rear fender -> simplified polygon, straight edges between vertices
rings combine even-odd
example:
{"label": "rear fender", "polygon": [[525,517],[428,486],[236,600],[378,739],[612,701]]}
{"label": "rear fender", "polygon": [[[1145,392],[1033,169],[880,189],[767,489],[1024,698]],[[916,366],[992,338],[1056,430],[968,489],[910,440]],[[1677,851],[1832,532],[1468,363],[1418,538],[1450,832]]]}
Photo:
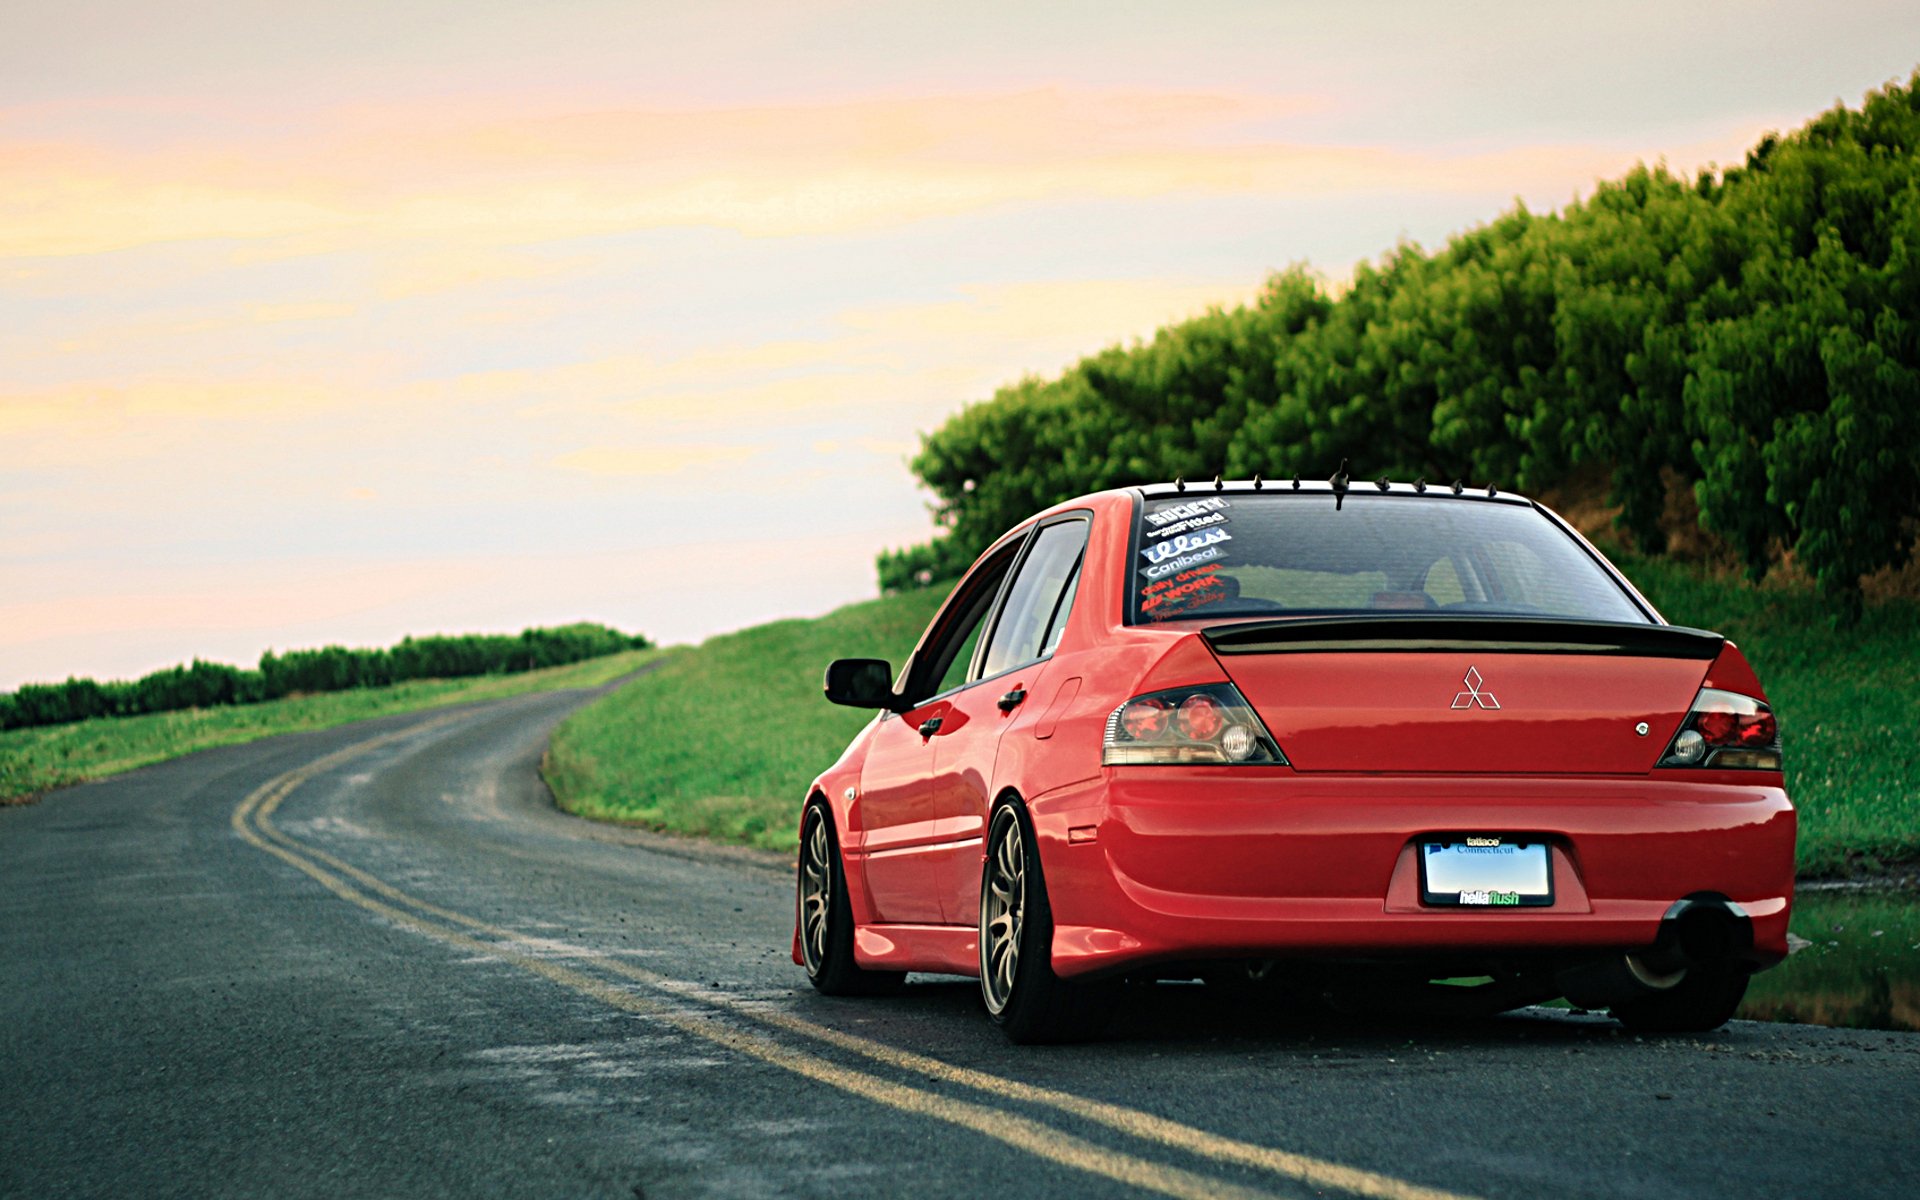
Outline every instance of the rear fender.
{"label": "rear fender", "polygon": [[1196,633],[1180,638],[1150,665],[1131,694],[1136,695],[1167,689],[1228,681],[1228,675],[1202,636]]}
{"label": "rear fender", "polygon": [[1702,686],[1733,692],[1763,701],[1767,699],[1760,682],[1743,654],[1733,642],[1727,641],[1709,670]]}
{"label": "rear fender", "polygon": [[[847,890],[850,909],[856,927],[872,923],[870,901],[866,894],[863,873],[857,869],[858,853],[848,848],[857,800],[850,800],[845,796],[857,774],[849,774],[840,779],[830,772],[817,779],[802,810],[799,826],[796,830],[796,873],[798,840],[804,830],[806,809],[816,803],[825,804],[833,824],[834,837],[841,855],[843,882]],[[794,905],[794,931],[791,951],[795,964],[803,964],[800,947],[798,889],[796,885]]]}

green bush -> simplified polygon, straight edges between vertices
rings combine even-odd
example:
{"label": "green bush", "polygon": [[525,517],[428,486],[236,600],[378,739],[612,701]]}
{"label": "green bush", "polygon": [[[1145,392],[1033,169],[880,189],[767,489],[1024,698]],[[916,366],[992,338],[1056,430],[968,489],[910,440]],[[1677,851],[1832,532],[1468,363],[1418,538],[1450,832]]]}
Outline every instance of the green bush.
{"label": "green bush", "polygon": [[1760,576],[1789,550],[1832,600],[1857,613],[1860,576],[1910,558],[1920,513],[1920,182],[1920,76],[1869,95],[1860,110],[1834,109],[1787,138],[1764,138],[1741,166],[1688,181],[1644,165],[1556,215],[1537,216],[1519,208],[1431,253],[1407,245],[1360,269],[1338,297],[1299,267],[1274,276],[1254,303],[1164,328],[1149,342],[1100,352],[1053,379],[1021,379],[927,434],[912,467],[937,498],[935,539],[879,556],[882,589],[899,592],[956,574],[1001,532],[1039,509],[1092,489],[1185,476],[1329,476],[1344,458],[1358,477],[1473,479],[1538,491],[1566,481],[1577,469],[1604,472],[1624,526],[1641,545],[1658,549],[1670,479],[1692,486],[1703,520]]}
{"label": "green bush", "polygon": [[261,673],[196,659],[190,666],[167,668],[150,673],[128,686],[129,702],[117,715],[171,711],[193,708],[205,708],[256,701],[264,696]]}
{"label": "green bush", "polygon": [[108,716],[125,716],[252,703],[294,695],[328,693],[424,679],[445,679],[524,672],[649,647],[649,640],[590,622],[552,628],[530,628],[519,634],[410,637],[391,649],[354,649],[337,646],[262,655],[258,671],[196,660],[190,666],[165,668],[128,683],[72,678],[61,684],[29,684],[0,695],[0,729],[63,724]]}

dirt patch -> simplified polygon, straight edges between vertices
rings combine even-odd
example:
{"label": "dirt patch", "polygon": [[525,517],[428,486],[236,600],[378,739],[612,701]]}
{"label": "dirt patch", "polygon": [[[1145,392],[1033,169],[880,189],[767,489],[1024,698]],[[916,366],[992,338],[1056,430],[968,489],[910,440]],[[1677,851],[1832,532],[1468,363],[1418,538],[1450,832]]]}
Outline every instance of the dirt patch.
{"label": "dirt patch", "polygon": [[[1664,498],[1659,524],[1661,546],[1641,547],[1629,531],[1616,524],[1622,508],[1608,500],[1612,472],[1604,467],[1586,466],[1561,483],[1541,491],[1537,497],[1587,538],[1624,544],[1644,552],[1650,550],[1707,568],[1717,575],[1736,576],[1744,572],[1744,562],[1725,540],[1703,525],[1692,483],[1671,467],[1661,468]],[[1861,578],[1862,591],[1869,602],[1900,598],[1920,598],[1920,522],[1911,522],[1907,534],[1913,550],[1905,564],[1887,567]],[[1789,547],[1777,543],[1770,554],[1765,586],[1798,587],[1812,583]]]}

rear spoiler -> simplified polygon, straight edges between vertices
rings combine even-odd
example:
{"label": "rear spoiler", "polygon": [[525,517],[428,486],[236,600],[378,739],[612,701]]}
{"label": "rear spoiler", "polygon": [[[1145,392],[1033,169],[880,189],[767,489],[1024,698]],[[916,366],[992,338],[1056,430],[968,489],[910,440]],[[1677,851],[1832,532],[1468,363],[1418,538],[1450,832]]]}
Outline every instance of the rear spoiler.
{"label": "rear spoiler", "polygon": [[1536,618],[1457,616],[1337,616],[1266,620],[1219,625],[1200,631],[1213,651],[1220,654],[1363,652],[1458,652],[1610,655],[1711,661],[1718,656],[1726,639],[1717,633],[1678,626]]}

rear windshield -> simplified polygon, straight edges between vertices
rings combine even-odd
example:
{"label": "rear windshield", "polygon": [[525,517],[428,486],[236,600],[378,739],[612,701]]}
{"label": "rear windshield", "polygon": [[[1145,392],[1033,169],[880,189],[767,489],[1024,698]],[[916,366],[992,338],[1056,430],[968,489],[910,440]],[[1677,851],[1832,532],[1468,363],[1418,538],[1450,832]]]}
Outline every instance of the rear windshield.
{"label": "rear windshield", "polygon": [[1146,500],[1141,507],[1133,561],[1131,620],[1139,622],[1248,616],[1378,613],[1499,614],[1647,623],[1649,618],[1579,544],[1532,507],[1455,497],[1352,493],[1337,511],[1332,496],[1322,493],[1208,495]]}

